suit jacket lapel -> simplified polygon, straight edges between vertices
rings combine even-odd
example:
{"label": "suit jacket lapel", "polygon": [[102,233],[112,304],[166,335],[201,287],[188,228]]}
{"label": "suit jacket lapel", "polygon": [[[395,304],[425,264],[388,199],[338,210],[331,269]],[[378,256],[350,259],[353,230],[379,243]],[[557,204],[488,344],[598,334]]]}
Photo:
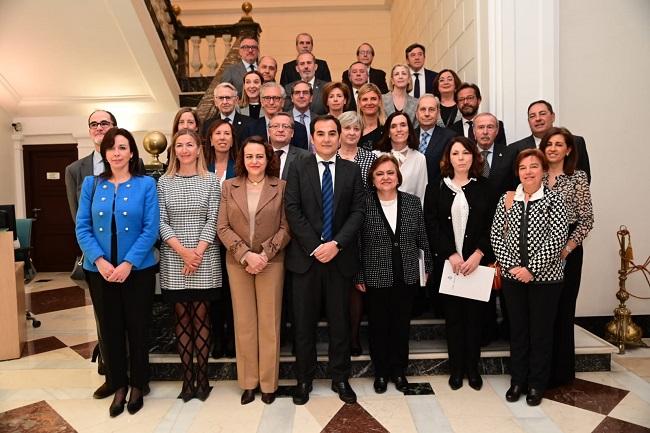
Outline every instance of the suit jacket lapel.
{"label": "suit jacket lapel", "polygon": [[345,169],[338,163],[342,160],[338,156],[336,159],[335,175],[334,184],[334,204],[333,211],[335,216],[340,201],[343,190],[348,183]]}
{"label": "suit jacket lapel", "polygon": [[278,186],[278,181],[276,178],[272,179],[267,178],[264,183],[256,210],[256,215],[277,195],[278,191],[277,184]]}
{"label": "suit jacket lapel", "polygon": [[245,180],[238,177],[233,179],[232,183],[231,194],[233,200],[243,215],[246,221],[249,222],[250,220],[249,215],[248,204],[248,200],[246,194],[246,189]]}
{"label": "suit jacket lapel", "polygon": [[501,143],[495,143],[494,146],[492,158],[492,163],[490,167],[490,171],[494,170],[495,168],[499,168],[504,165],[505,158],[504,158],[506,150],[505,146]]}
{"label": "suit jacket lapel", "polygon": [[94,169],[93,162],[94,150],[91,154],[85,157],[81,160],[80,171],[81,176],[81,180],[83,180],[86,176],[90,176],[94,175]]}
{"label": "suit jacket lapel", "polygon": [[[305,167],[307,170],[307,178],[311,184],[315,195],[317,207],[322,210],[322,190],[320,182],[320,176],[316,158],[317,157],[313,156],[308,159]],[[336,196],[336,187],[335,189],[335,198]]]}

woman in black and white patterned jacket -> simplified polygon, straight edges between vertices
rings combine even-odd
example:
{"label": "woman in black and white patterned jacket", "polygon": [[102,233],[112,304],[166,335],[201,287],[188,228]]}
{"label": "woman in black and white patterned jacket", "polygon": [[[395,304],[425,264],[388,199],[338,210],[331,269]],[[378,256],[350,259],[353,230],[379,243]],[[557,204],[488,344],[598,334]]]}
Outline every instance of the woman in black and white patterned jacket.
{"label": "woman in black and white patterned jacket", "polygon": [[418,270],[420,250],[424,251],[426,273],[430,274],[432,270],[432,260],[429,248],[421,204],[416,196],[397,190],[403,179],[396,159],[391,155],[383,154],[375,160],[368,171],[368,184],[373,186],[374,191],[367,196],[365,220],[360,232],[360,243],[361,269],[357,278],[356,289],[367,293],[367,301],[370,338],[370,352],[375,371],[374,389],[378,393],[386,392],[388,379],[394,382],[397,389],[403,392],[409,388],[405,375],[408,363],[410,318],[416,291],[421,282]]}
{"label": "woman in black and white patterned jacket", "polygon": [[510,319],[511,385],[506,394],[506,399],[511,402],[517,401],[522,393],[527,391],[527,403],[531,406],[539,405],[549,380],[553,342],[553,328],[563,281],[563,264],[560,253],[566,242],[568,231],[567,213],[562,196],[542,185],[543,173],[549,166],[542,152],[536,149],[528,149],[518,154],[515,166],[521,183],[514,193],[510,192],[502,196],[497,206],[491,232],[491,240],[494,252],[503,272],[503,290]]}

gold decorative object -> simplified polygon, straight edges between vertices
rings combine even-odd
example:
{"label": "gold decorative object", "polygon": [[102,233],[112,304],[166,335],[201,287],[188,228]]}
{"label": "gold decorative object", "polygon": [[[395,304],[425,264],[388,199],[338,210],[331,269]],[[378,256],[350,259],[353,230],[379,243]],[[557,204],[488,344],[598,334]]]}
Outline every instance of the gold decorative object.
{"label": "gold decorative object", "polygon": [[177,4],[173,4],[172,6],[172,10],[177,18],[181,13],[181,7]]}
{"label": "gold decorative object", "polygon": [[151,170],[159,175],[164,165],[159,160],[158,156],[167,149],[167,137],[162,133],[154,130],[146,135],[143,140],[143,147],[148,153],[152,155],[151,163],[145,165],[146,170]]}
{"label": "gold decorative object", "polygon": [[252,16],[251,18],[250,14],[253,8],[252,4],[249,2],[243,2],[241,8],[244,13],[240,20],[241,21],[245,20],[246,21],[252,21]]}
{"label": "gold decorative object", "polygon": [[631,312],[624,303],[629,299],[630,294],[626,289],[626,284],[627,276],[633,272],[641,270],[643,272],[647,273],[647,260],[645,265],[638,266],[633,263],[633,252],[631,244],[630,233],[626,226],[621,226],[617,232],[618,239],[620,248],[619,253],[621,260],[620,268],[618,272],[619,276],[619,289],[616,296],[620,303],[618,307],[614,309],[614,319],[606,325],[605,336],[607,340],[618,346],[619,352],[621,354],[625,353],[626,345],[648,347],[642,340],[642,331],[640,327],[632,321]]}

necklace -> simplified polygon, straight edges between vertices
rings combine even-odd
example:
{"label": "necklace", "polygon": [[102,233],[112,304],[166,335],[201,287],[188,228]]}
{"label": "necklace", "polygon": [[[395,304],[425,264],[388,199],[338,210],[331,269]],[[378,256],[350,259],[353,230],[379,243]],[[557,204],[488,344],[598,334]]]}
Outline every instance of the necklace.
{"label": "necklace", "polygon": [[256,186],[263,182],[265,178],[265,176],[262,177],[262,178],[256,181],[251,179],[250,177],[247,177],[248,183],[249,181],[252,185]]}

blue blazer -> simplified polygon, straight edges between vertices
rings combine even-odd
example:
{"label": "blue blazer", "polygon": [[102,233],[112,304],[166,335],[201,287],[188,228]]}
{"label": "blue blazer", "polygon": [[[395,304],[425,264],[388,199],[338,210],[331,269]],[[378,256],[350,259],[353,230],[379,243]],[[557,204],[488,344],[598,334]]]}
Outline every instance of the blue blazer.
{"label": "blue blazer", "polygon": [[[233,159],[229,159],[227,164],[225,181],[226,180],[235,177],[235,162]],[[215,163],[210,163],[207,168],[209,172],[214,172],[215,168]]]}
{"label": "blue blazer", "polygon": [[158,238],[159,226],[159,206],[155,180],[147,176],[134,176],[126,182],[120,184],[116,194],[114,185],[106,179],[99,179],[93,196],[94,176],[87,176],[83,181],[76,219],[76,236],[84,256],[83,268],[89,271],[98,272],[95,262],[100,256],[110,261],[111,255],[111,224],[113,212],[113,205],[115,201],[115,213],[118,251],[117,258],[118,264],[126,261],[132,264],[134,270],[143,269],[156,265],[157,261],[154,251],[154,244]]}

